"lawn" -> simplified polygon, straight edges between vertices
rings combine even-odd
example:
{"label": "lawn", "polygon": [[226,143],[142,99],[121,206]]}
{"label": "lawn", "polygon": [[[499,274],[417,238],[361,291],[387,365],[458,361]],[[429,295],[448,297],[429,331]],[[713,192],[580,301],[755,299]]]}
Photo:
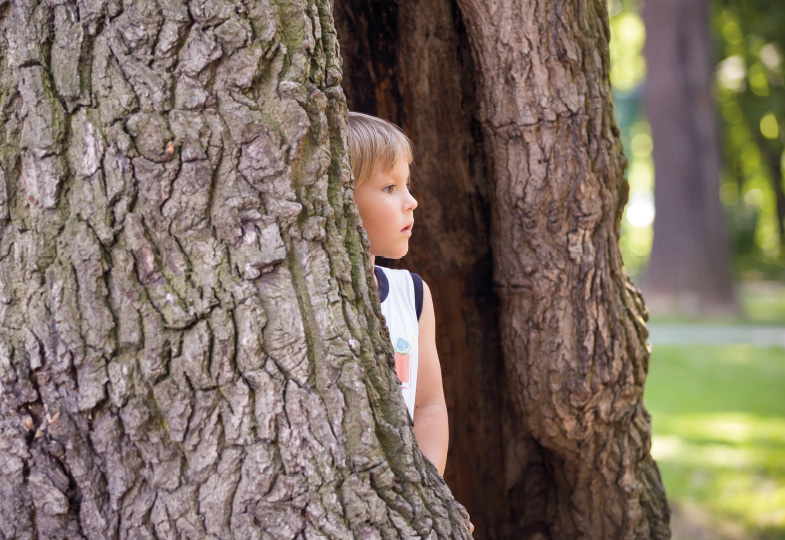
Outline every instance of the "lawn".
{"label": "lawn", "polygon": [[[747,345],[709,346],[667,346],[654,344],[645,396],[647,407],[652,416],[653,436],[652,452],[660,467],[669,501],[680,516],[688,513],[701,516],[710,532],[705,538],[743,538],[773,540],[785,540],[785,348],[757,348]],[[681,533],[674,529],[674,540],[694,540]]]}

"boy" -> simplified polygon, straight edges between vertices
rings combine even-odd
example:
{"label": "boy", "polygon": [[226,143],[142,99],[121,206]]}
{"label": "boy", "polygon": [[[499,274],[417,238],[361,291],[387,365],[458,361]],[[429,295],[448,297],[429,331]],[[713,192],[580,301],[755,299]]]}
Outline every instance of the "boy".
{"label": "boy", "polygon": [[[435,343],[435,318],[430,289],[418,275],[404,270],[395,270],[374,266],[374,278],[379,290],[381,309],[386,321],[395,351],[396,372],[402,383],[404,399],[414,423],[414,433],[421,451],[436,467],[441,475],[445,471],[448,443],[448,419],[442,384],[441,370]],[[401,130],[392,124],[376,117],[350,112],[347,129],[350,155],[355,182],[355,202],[369,239],[372,267],[376,256],[397,259],[406,255],[414,223],[413,212],[418,204],[409,191],[409,165],[413,159],[411,142]]]}

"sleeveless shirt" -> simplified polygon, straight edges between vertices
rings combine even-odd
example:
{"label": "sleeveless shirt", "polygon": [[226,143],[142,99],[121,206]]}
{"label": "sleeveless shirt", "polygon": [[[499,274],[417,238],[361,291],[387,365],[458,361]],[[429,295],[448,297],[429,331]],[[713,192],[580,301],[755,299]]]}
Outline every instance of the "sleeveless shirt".
{"label": "sleeveless shirt", "polygon": [[420,276],[405,270],[398,270],[386,268],[375,265],[374,269],[379,285],[379,293],[381,304],[381,311],[385,318],[395,353],[396,373],[402,384],[403,397],[410,415],[413,420],[418,371],[419,319],[422,308],[423,294],[423,285]]}

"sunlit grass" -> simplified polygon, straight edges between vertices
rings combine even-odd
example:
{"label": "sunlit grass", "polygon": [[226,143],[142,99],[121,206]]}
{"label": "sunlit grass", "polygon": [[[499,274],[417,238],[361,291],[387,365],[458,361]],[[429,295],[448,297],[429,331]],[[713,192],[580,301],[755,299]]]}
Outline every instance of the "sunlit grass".
{"label": "sunlit grass", "polygon": [[722,523],[735,523],[743,527],[750,538],[785,539],[785,350],[775,348],[759,349],[744,345],[722,346],[660,346],[654,345],[646,391],[646,403],[653,419],[653,454],[659,465],[671,504],[700,508],[708,513],[720,529]]}

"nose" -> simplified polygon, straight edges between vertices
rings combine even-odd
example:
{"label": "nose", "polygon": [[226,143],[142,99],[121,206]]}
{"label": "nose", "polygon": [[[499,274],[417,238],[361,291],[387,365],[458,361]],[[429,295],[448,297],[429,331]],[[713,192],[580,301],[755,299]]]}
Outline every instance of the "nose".
{"label": "nose", "polygon": [[418,204],[417,200],[413,197],[411,193],[407,191],[407,196],[404,205],[406,211],[413,211],[418,205]]}

